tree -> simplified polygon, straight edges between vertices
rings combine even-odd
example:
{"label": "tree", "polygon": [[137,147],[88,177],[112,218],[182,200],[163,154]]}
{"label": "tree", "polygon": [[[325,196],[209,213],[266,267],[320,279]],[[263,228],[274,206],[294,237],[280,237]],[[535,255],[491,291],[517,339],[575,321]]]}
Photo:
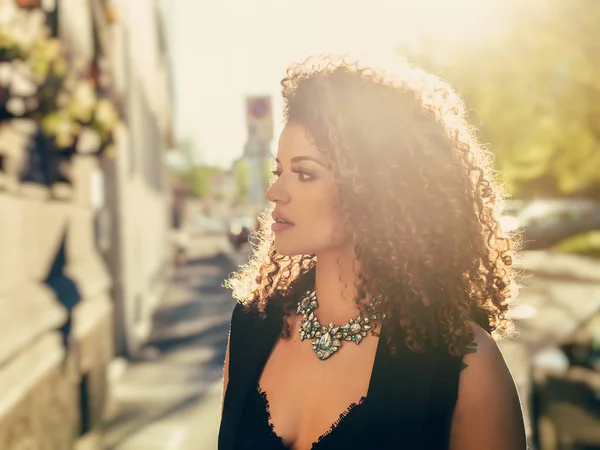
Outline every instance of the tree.
{"label": "tree", "polygon": [[597,75],[600,71],[600,26],[600,2],[573,0],[566,2],[560,0],[542,1],[524,2],[515,12],[513,25],[501,40],[492,43],[476,42],[465,48],[453,60],[431,58],[424,54],[407,54],[413,61],[453,83],[463,95],[471,114],[471,121],[479,128],[481,141],[491,144],[491,149],[509,189],[517,196],[584,195],[598,196],[600,192],[600,80]]}
{"label": "tree", "polygon": [[212,178],[219,173],[223,171],[219,168],[205,165],[197,165],[192,167],[187,176],[189,189],[192,195],[201,199],[208,197],[212,193],[211,190]]}

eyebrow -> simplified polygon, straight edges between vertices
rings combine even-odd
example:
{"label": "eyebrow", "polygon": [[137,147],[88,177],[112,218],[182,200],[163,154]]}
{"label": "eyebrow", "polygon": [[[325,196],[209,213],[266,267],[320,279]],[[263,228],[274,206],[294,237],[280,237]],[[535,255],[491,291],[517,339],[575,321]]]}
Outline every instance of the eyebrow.
{"label": "eyebrow", "polygon": [[[303,161],[312,161],[317,163],[324,167],[327,167],[327,164],[326,164],[319,159],[318,158],[306,155],[302,155],[300,156],[292,157],[290,161],[293,163]],[[281,162],[278,157],[274,160],[278,163],[282,163]]]}

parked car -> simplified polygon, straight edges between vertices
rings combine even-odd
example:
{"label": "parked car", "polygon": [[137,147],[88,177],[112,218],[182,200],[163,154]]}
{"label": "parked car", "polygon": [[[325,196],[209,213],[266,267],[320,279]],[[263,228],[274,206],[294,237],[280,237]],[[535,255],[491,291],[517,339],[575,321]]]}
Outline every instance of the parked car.
{"label": "parked car", "polygon": [[593,230],[600,229],[600,204],[594,201],[586,199],[545,199],[543,200],[519,201],[509,202],[501,220],[503,228],[507,231],[521,230],[523,239],[523,250],[530,250],[547,249],[570,237]]}
{"label": "parked car", "polygon": [[533,438],[538,450],[600,450],[600,305],[595,314],[578,327],[572,335],[559,345],[543,350],[533,360],[532,377],[532,410]]}
{"label": "parked car", "polygon": [[250,235],[254,224],[254,220],[250,218],[246,217],[240,217],[233,219],[230,223],[228,236],[231,244],[236,250],[240,250],[243,245],[249,242]]}

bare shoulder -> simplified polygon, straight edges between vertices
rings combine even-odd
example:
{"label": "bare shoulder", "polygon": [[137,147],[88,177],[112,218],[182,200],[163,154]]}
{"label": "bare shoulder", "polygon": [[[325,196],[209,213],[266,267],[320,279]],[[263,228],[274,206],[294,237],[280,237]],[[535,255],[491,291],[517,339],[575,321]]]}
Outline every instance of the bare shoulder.
{"label": "bare shoulder", "polygon": [[471,326],[473,332],[474,340],[468,348],[466,354],[463,359],[463,368],[471,367],[473,369],[465,373],[467,377],[473,377],[475,372],[488,371],[499,365],[506,366],[503,356],[495,340],[482,328],[479,325],[472,323]]}
{"label": "bare shoulder", "polygon": [[459,399],[469,399],[473,396],[481,397],[481,390],[489,390],[488,396],[498,395],[516,394],[516,388],[512,376],[496,341],[482,328],[478,325],[472,324],[474,339],[463,359],[463,369],[460,374],[459,393]]}
{"label": "bare shoulder", "polygon": [[458,394],[458,398],[452,424],[451,449],[471,450],[484,448],[492,450],[525,449],[525,435],[522,412],[516,387],[509,369],[496,342],[487,332],[477,325],[472,324],[474,340],[463,360],[463,369],[460,374]]}

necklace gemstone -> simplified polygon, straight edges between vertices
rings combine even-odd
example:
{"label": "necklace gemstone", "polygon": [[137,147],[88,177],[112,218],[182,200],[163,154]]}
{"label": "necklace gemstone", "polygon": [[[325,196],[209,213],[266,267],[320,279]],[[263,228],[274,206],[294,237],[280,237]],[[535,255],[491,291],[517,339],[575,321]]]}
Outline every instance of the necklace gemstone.
{"label": "necklace gemstone", "polygon": [[318,343],[318,347],[323,350],[328,350],[332,347],[333,340],[329,332],[327,332],[321,336]]}
{"label": "necklace gemstone", "polygon": [[311,299],[309,298],[311,297],[307,297],[303,299],[301,304],[301,308],[304,309],[309,305]]}
{"label": "necklace gemstone", "polygon": [[360,315],[355,319],[351,319],[345,324],[341,326],[337,326],[331,323],[326,326],[321,325],[315,313],[318,306],[318,301],[314,290],[306,293],[306,295],[298,302],[297,311],[303,317],[299,324],[299,331],[301,340],[312,339],[313,350],[319,359],[323,360],[327,359],[341,348],[343,341],[352,341],[358,345],[372,328],[371,320],[378,320],[386,317],[375,312],[375,304],[373,300],[367,307],[370,317],[361,317]]}

